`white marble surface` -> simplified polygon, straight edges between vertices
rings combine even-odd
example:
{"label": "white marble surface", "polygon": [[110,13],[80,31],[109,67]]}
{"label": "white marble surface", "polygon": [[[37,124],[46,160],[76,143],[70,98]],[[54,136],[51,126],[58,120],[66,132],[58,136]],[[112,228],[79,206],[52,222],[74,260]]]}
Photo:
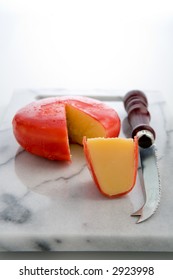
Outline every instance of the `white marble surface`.
{"label": "white marble surface", "polygon": [[[150,109],[152,117],[152,125],[156,131],[157,137],[156,142],[158,149],[159,163],[162,185],[162,197],[160,207],[152,218],[142,224],[136,224],[136,218],[129,215],[143,203],[143,195],[138,178],[134,190],[125,196],[117,199],[109,199],[102,196],[95,187],[87,168],[82,148],[76,144],[71,146],[73,159],[72,163],[53,162],[31,155],[20,148],[13,135],[11,125],[11,120],[17,109],[33,100],[38,96],[69,94],[75,94],[74,91],[62,90],[39,90],[28,90],[15,93],[9,105],[0,127],[0,209],[0,251],[7,251],[154,251],[173,252],[173,223],[172,218],[173,206],[172,169],[173,155],[172,150],[173,136],[171,123],[167,114],[164,98],[156,92],[146,92],[150,103]],[[122,120],[126,117],[122,102],[114,101],[114,96],[122,95],[126,92],[96,90],[94,91],[79,91],[75,93],[83,95],[99,95],[108,100],[110,105],[116,108]],[[122,128],[120,136],[125,136]]]}

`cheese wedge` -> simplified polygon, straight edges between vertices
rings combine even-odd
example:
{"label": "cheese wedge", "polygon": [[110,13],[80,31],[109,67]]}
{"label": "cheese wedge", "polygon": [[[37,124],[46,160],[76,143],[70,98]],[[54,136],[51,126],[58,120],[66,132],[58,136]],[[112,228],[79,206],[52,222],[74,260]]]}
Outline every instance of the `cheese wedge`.
{"label": "cheese wedge", "polygon": [[92,175],[97,186],[102,193],[110,197],[123,195],[129,192],[133,188],[135,184],[137,171],[138,161],[138,147],[137,138],[133,139],[115,138],[94,138],[86,139],[86,136],[83,141],[84,145],[84,150],[86,157],[89,169]]}

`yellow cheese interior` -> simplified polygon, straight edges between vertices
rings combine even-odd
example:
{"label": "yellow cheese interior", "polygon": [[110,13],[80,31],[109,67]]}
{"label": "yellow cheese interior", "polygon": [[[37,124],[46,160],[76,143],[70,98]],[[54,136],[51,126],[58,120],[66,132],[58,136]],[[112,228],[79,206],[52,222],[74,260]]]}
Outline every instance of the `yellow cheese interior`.
{"label": "yellow cheese interior", "polygon": [[69,140],[72,142],[77,143],[82,145],[83,137],[84,135],[88,138],[97,137],[105,137],[105,131],[102,125],[96,120],[84,112],[81,111],[68,104],[66,106],[67,128],[68,127]]}
{"label": "yellow cheese interior", "polygon": [[87,139],[87,144],[92,165],[100,187],[103,192],[109,195],[114,195],[123,193],[128,191],[132,186],[134,181],[135,167],[134,143],[133,139],[111,138],[100,138],[94,139]]}

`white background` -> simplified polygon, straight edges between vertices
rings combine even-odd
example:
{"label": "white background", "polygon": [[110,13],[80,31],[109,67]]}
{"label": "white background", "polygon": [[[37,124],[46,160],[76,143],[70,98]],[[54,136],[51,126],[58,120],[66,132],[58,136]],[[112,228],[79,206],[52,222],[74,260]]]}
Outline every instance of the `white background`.
{"label": "white background", "polygon": [[88,88],[121,89],[129,91],[133,89],[150,90],[158,90],[162,92],[167,100],[169,108],[172,109],[173,77],[173,7],[172,0],[147,0],[143,1],[137,0],[73,0],[69,1],[65,0],[0,0],[0,107],[8,104],[14,90],[24,88],[58,88],[56,87],[83,89]]}

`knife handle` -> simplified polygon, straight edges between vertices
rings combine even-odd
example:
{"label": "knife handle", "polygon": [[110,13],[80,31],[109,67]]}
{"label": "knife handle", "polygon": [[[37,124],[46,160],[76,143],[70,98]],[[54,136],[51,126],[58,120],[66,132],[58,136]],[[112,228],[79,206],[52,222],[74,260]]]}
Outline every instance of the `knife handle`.
{"label": "knife handle", "polygon": [[156,137],[154,129],[150,126],[150,121],[151,117],[149,112],[148,109],[148,101],[146,96],[142,91],[136,90],[132,90],[125,95],[124,100],[124,105],[125,109],[127,112],[128,116],[128,120],[132,128],[132,137],[137,136],[139,146],[143,148],[147,148],[152,145]]}

